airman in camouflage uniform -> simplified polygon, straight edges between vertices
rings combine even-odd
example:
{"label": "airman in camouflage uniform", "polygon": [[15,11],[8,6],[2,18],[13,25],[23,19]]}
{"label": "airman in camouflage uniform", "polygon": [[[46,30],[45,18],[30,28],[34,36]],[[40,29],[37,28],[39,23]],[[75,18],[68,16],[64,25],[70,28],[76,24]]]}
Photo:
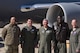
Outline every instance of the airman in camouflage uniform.
{"label": "airman in camouflage uniform", "polygon": [[10,23],[6,25],[3,29],[2,33],[2,37],[5,43],[4,42],[5,46],[5,53],[18,53],[18,49],[19,41],[20,29],[17,25],[15,19],[15,17],[11,17],[10,22]]}

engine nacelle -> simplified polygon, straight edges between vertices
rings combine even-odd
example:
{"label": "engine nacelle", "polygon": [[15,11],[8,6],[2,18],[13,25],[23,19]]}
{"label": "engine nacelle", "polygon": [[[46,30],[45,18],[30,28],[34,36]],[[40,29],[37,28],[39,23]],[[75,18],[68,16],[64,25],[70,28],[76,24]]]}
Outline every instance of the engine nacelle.
{"label": "engine nacelle", "polygon": [[77,19],[78,20],[78,24],[80,27],[80,3],[57,3],[52,5],[51,5],[48,10],[47,12],[46,19],[48,19],[49,23],[49,25],[51,28],[54,22],[55,22],[58,15],[60,15],[64,17],[64,21],[68,23],[70,28],[71,28],[71,20],[73,19]]}

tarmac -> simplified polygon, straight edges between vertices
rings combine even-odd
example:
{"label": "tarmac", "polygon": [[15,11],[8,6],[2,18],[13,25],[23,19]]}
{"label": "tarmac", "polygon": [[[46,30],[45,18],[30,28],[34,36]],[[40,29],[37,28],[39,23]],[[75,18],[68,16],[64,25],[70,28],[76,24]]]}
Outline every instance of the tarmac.
{"label": "tarmac", "polygon": [[[3,29],[4,28],[0,28],[0,53],[5,53],[4,44],[4,42],[1,37],[1,33]],[[67,45],[67,53],[69,53],[69,40],[65,41],[67,42],[66,47]],[[20,24],[18,25],[22,31],[22,28],[27,24],[23,23],[25,24]],[[37,28],[40,28],[41,25],[39,24],[34,24],[36,23],[32,24]],[[20,45],[18,46],[19,50],[19,53],[22,53],[22,49]],[[35,48],[35,53],[38,53],[38,48]],[[52,49],[52,53],[54,53],[54,49]]]}

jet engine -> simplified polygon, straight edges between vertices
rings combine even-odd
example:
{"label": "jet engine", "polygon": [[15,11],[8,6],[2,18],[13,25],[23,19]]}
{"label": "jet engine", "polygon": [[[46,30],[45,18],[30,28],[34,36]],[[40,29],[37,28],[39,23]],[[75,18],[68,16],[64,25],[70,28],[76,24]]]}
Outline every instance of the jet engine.
{"label": "jet engine", "polygon": [[80,27],[80,3],[78,2],[79,3],[75,2],[77,3],[57,3],[50,6],[48,10],[46,15],[46,19],[48,19],[49,23],[49,25],[51,28],[53,24],[56,20],[57,16],[60,16],[58,15],[63,16],[64,20],[64,21],[68,23],[70,28],[71,28],[71,20],[73,19],[77,19],[78,20],[78,24]]}

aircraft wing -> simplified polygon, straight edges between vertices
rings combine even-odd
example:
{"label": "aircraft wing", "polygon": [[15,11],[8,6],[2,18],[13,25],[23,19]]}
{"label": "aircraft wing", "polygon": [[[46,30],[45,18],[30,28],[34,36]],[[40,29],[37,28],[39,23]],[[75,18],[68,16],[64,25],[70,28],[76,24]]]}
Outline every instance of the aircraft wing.
{"label": "aircraft wing", "polygon": [[38,9],[47,9],[53,4],[35,4],[31,6],[29,6],[25,5],[21,6],[21,11],[23,12],[32,11]]}

